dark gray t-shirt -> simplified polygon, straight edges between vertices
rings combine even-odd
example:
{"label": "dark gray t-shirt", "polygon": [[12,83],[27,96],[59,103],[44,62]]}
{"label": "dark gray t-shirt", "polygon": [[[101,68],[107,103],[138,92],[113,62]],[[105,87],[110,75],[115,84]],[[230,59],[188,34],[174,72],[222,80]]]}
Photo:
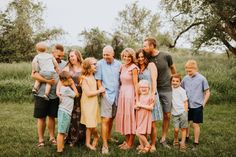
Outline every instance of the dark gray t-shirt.
{"label": "dark gray t-shirt", "polygon": [[158,55],[149,57],[149,61],[155,63],[156,66],[158,71],[157,88],[158,92],[162,91],[163,92],[167,92],[172,91],[170,80],[171,75],[170,66],[173,65],[172,56],[167,53],[163,52],[159,52]]}

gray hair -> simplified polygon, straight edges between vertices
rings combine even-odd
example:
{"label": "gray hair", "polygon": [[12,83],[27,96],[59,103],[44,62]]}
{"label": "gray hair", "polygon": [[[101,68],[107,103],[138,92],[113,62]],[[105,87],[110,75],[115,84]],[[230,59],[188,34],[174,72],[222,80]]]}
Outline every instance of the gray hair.
{"label": "gray hair", "polygon": [[114,50],[112,46],[108,45],[107,45],[103,48],[103,52],[114,53]]}

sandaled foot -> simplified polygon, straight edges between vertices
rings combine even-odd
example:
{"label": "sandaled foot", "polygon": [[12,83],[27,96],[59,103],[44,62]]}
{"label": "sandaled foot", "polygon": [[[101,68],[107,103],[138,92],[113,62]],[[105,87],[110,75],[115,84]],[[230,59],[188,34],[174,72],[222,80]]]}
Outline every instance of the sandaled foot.
{"label": "sandaled foot", "polygon": [[98,137],[93,139],[92,146],[96,148],[96,147],[98,143],[98,141],[100,136],[98,136]]}
{"label": "sandaled foot", "polygon": [[137,146],[136,150],[142,150],[144,148],[143,145],[141,145],[141,144]]}
{"label": "sandaled foot", "polygon": [[108,155],[109,154],[109,150],[108,147],[104,147],[103,145],[102,150],[102,154],[104,154]]}
{"label": "sandaled foot", "polygon": [[55,138],[51,139],[49,141],[51,145],[57,145],[57,140],[56,142]]}
{"label": "sandaled foot", "polygon": [[166,141],[161,141],[160,144],[165,148],[170,149],[170,147],[167,143]]}
{"label": "sandaled foot", "polygon": [[124,145],[119,148],[122,150],[126,150],[131,149],[131,145],[130,147],[126,142]]}
{"label": "sandaled foot", "polygon": [[173,147],[178,149],[179,147],[179,141],[173,141]]}
{"label": "sandaled foot", "polygon": [[118,145],[119,149],[120,148],[125,145],[127,144],[125,140],[122,144]]}
{"label": "sandaled foot", "polygon": [[38,94],[38,90],[35,88],[33,88],[32,91],[33,94],[36,95]]}
{"label": "sandaled foot", "polygon": [[49,99],[47,95],[43,95],[43,99],[49,101]]}
{"label": "sandaled foot", "polygon": [[156,152],[156,148],[153,144],[153,147],[152,145],[149,151],[152,152],[150,153]]}
{"label": "sandaled foot", "polygon": [[145,154],[149,152],[151,147],[150,145],[148,146],[146,146],[137,153],[141,154]]}
{"label": "sandaled foot", "polygon": [[43,141],[42,141],[38,143],[37,146],[39,148],[41,148],[45,146],[45,142]]}
{"label": "sandaled foot", "polygon": [[96,151],[96,148],[94,147],[90,144],[86,145],[87,148],[91,150]]}
{"label": "sandaled foot", "polygon": [[186,152],[187,148],[188,147],[184,144],[180,144],[179,150],[182,152]]}

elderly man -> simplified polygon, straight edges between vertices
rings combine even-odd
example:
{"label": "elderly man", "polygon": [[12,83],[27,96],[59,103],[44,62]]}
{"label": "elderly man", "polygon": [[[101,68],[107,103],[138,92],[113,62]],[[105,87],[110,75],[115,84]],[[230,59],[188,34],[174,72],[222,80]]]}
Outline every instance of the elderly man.
{"label": "elderly man", "polygon": [[121,66],[121,64],[118,60],[114,59],[114,51],[112,47],[110,46],[105,46],[103,50],[103,59],[100,60],[97,64],[97,72],[95,73],[95,77],[97,81],[98,85],[98,87],[103,86],[105,89],[105,93],[102,93],[101,106],[101,114],[102,120],[101,129],[102,139],[103,141],[102,154],[107,154],[109,153],[108,144],[108,142],[107,144],[108,139],[112,139],[111,136],[112,125],[116,114],[118,98],[119,86],[119,74]]}
{"label": "elderly man", "polygon": [[167,53],[158,51],[157,46],[156,40],[153,38],[148,38],[144,40],[143,49],[144,51],[150,55],[149,61],[155,63],[158,72],[157,85],[157,90],[159,94],[160,101],[163,109],[163,115],[164,115],[162,127],[162,137],[160,142],[164,147],[169,148],[170,148],[167,144],[166,139],[169,126],[171,112],[172,102],[172,88],[170,82],[171,74],[175,74],[176,73],[176,69],[174,63],[173,65],[172,57]]}
{"label": "elderly man", "polygon": [[[57,75],[54,79],[48,80],[41,76],[38,72],[34,71],[33,70],[31,75],[33,79],[40,81],[42,83],[39,89],[37,95],[36,93],[35,98],[34,117],[37,118],[38,141],[38,147],[42,147],[45,145],[44,138],[44,134],[46,127],[46,118],[48,115],[48,124],[47,124],[50,137],[49,142],[50,140],[51,144],[56,145],[55,134],[55,119],[57,116],[59,101],[58,97],[56,95],[56,87],[55,80],[57,81],[58,80],[58,76]],[[64,56],[64,49],[62,45],[58,44],[57,45],[53,46],[52,53],[58,63],[61,70],[66,65],[66,61],[61,60]],[[49,83],[53,85],[49,94],[49,101],[43,99],[43,94],[45,90],[45,83]]]}

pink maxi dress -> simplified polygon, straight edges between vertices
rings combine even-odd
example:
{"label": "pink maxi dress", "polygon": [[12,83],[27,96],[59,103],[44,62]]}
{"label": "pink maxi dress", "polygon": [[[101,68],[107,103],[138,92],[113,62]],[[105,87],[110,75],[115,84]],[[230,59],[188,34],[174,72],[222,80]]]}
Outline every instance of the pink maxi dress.
{"label": "pink maxi dress", "polygon": [[135,134],[136,129],[135,114],[134,108],[135,102],[135,88],[133,83],[132,72],[133,69],[138,68],[135,64],[132,64],[128,67],[124,67],[126,66],[122,65],[120,77],[121,85],[119,93],[118,104],[116,118],[116,131],[122,134],[126,135],[131,134]]}
{"label": "pink maxi dress", "polygon": [[[152,112],[153,111],[149,110],[143,108],[138,109],[140,110],[136,110],[136,125],[137,125],[136,129],[136,133],[141,134],[149,134],[151,133],[152,121]],[[140,100],[140,103],[143,105],[149,105],[151,101],[151,97],[149,96],[145,97],[142,97],[144,98]]]}

